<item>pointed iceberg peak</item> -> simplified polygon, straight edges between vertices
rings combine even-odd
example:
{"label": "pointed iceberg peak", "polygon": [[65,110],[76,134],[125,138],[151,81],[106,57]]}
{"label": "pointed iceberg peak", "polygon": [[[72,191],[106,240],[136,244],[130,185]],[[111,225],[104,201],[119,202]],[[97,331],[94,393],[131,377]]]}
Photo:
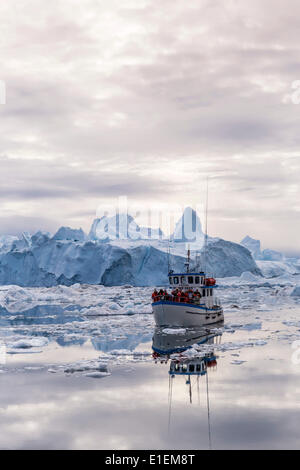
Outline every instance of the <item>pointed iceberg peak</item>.
{"label": "pointed iceberg peak", "polygon": [[240,243],[242,245],[248,249],[251,253],[253,257],[255,260],[274,261],[283,261],[285,257],[283,254],[277,251],[269,249],[265,249],[261,250],[261,244],[260,240],[257,240],[247,235]]}
{"label": "pointed iceberg peak", "polygon": [[186,207],[181,218],[180,218],[175,227],[174,233],[171,237],[172,240],[176,242],[182,242],[189,243],[202,242],[204,237],[204,236],[200,219],[197,213],[194,209],[190,207]]}

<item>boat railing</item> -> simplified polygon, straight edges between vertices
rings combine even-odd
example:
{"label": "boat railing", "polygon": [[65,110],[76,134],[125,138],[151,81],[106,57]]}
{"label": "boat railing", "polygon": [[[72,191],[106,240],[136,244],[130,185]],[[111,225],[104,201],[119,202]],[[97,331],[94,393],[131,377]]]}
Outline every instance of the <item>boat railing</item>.
{"label": "boat railing", "polygon": [[168,295],[158,295],[153,298],[154,303],[155,302],[163,300],[166,301],[178,302],[194,304],[200,304],[201,300],[202,297],[198,297],[189,298],[185,296],[174,296],[170,294],[166,294]]}
{"label": "boat railing", "polygon": [[174,295],[170,294],[166,293],[168,294],[159,294],[153,297],[153,301],[156,302],[162,300],[166,301],[181,302],[198,304],[201,303],[206,300],[209,300],[214,304],[212,305],[221,306],[221,301],[219,297],[214,297],[216,296],[210,297],[203,296],[201,295],[202,294],[191,297],[189,297],[185,295]]}

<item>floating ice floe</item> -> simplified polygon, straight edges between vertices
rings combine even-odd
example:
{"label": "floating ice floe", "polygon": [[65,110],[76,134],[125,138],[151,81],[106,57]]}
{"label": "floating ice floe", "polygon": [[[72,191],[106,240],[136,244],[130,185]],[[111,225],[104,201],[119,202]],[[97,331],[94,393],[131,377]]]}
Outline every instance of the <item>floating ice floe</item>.
{"label": "floating ice floe", "polygon": [[175,353],[170,356],[172,359],[185,358],[189,359],[194,358],[204,357],[208,354],[212,353],[216,353],[217,351],[222,352],[230,351],[234,350],[238,350],[255,346],[263,346],[267,344],[267,341],[263,340],[253,339],[255,340],[242,342],[243,341],[235,342],[229,342],[221,344],[195,344],[188,349],[180,353]]}
{"label": "floating ice floe", "polygon": [[100,376],[106,376],[111,375],[111,374],[108,369],[107,363],[100,362],[96,360],[83,360],[73,363],[69,364],[65,366],[64,367],[64,372],[68,374],[73,374],[79,372],[94,373],[96,372],[97,374],[101,373],[102,375]]}
{"label": "floating ice floe", "polygon": [[184,328],[166,328],[162,330],[162,333],[169,334],[180,335],[184,335],[186,333],[186,329]]}
{"label": "floating ice floe", "polygon": [[96,372],[90,372],[83,375],[86,377],[97,378],[101,378],[106,377],[112,374],[108,372],[94,371]]}
{"label": "floating ice floe", "polygon": [[149,356],[152,354],[148,351],[132,351],[124,349],[122,350],[113,350],[109,352],[109,355],[114,356],[127,356],[138,357],[145,356]]}
{"label": "floating ice floe", "polygon": [[25,339],[27,338],[24,338],[10,342],[7,343],[7,347],[13,349],[28,349],[38,347],[42,347],[48,345],[49,342],[47,338],[31,338]]}
{"label": "floating ice floe", "polygon": [[237,324],[231,324],[227,325],[227,327],[235,330],[238,329],[246,330],[250,331],[255,330],[260,330],[262,327],[262,322],[253,322],[255,323]]}
{"label": "floating ice floe", "polygon": [[25,365],[24,370],[31,371],[39,371],[44,369],[44,367],[42,366],[26,366]]}
{"label": "floating ice floe", "polygon": [[251,347],[256,346],[263,346],[267,344],[267,342],[268,341],[264,340],[255,339],[251,341],[244,341],[246,342],[241,341],[235,342],[230,342],[218,345],[216,345],[215,349],[216,349],[223,352],[233,350],[239,350],[239,349]]}
{"label": "floating ice floe", "polygon": [[[71,346],[77,347],[78,359],[83,354],[78,346],[87,343],[86,348],[92,347],[101,353],[100,362],[105,359],[113,366],[152,360],[149,346],[144,347],[143,343],[150,343],[153,335],[154,322],[151,313],[151,298],[152,288],[123,286],[107,287],[99,285],[75,284],[69,287],[65,286],[22,288],[15,286],[0,286],[1,328],[3,341],[7,344],[7,354],[28,354],[39,353],[51,343],[57,343],[58,347]],[[293,290],[300,288],[300,278],[296,276],[289,276],[269,280],[269,286],[263,285],[266,279],[250,274],[245,274],[239,278],[221,279],[220,294],[225,310],[225,326],[219,331],[224,333],[223,339],[225,343],[215,346],[216,351],[236,351],[244,347],[263,346],[269,338],[263,335],[267,321],[271,322],[275,320],[286,324],[286,328],[294,331],[270,331],[271,338],[289,342],[300,333],[295,329],[299,327],[294,307],[298,305],[298,296],[292,295]],[[164,328],[164,334],[184,335],[185,328]],[[259,330],[260,339],[250,339],[246,331],[252,331],[255,337],[255,330]],[[211,349],[195,348],[187,354],[200,354]],[[242,338],[247,338],[247,342],[227,341],[236,338],[241,329]],[[80,374],[99,372],[94,370],[84,370]],[[61,368],[46,365],[57,373]],[[232,280],[239,289],[232,288]],[[149,351],[137,351],[147,347]],[[217,334],[217,329],[210,331]]]}

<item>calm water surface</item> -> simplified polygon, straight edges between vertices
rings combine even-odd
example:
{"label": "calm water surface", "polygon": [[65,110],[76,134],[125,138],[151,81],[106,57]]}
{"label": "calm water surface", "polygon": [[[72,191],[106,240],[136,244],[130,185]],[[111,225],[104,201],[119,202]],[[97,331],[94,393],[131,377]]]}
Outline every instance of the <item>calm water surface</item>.
{"label": "calm water surface", "polygon": [[[15,343],[7,349],[6,364],[0,365],[0,448],[13,449],[207,449],[298,449],[300,441],[300,364],[292,362],[292,342],[300,336],[299,308],[264,313],[252,311],[245,313],[242,320],[234,311],[228,314],[222,333],[213,339],[215,331],[206,332],[193,330],[171,334],[155,330],[152,315],[134,315],[121,319],[92,319],[90,323],[69,313],[68,322],[60,307],[50,307],[34,307],[30,313],[11,316],[2,311],[1,318],[2,337],[14,339]],[[174,368],[176,364],[169,356],[175,350],[182,350],[202,341],[217,345],[201,357],[181,360],[177,356],[177,364],[194,364],[194,373],[202,362],[201,374],[178,373]],[[108,369],[111,374],[100,378],[87,377],[80,370],[68,375],[64,371],[65,365],[80,360],[93,360],[106,354],[109,358]],[[28,334],[29,330],[34,337],[48,338],[49,342],[45,347],[16,348],[17,335]],[[95,326],[98,321],[100,330]],[[156,351],[153,358],[153,346]]]}

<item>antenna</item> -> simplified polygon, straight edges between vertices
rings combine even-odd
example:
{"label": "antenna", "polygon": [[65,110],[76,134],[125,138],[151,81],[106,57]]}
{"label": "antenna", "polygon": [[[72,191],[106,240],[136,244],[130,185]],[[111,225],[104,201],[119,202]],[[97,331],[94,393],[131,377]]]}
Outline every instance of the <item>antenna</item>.
{"label": "antenna", "polygon": [[191,381],[191,377],[189,377],[189,392],[190,404],[192,404],[192,390]]}
{"label": "antenna", "polygon": [[168,422],[168,435],[170,434],[171,426],[171,412],[172,398],[172,394],[173,378],[170,374],[169,377],[169,392],[168,399],[169,405]]}
{"label": "antenna", "polygon": [[199,375],[197,375],[197,391],[198,401],[198,405],[200,405],[200,395],[199,380]]}
{"label": "antenna", "polygon": [[209,395],[208,378],[208,370],[206,373],[206,379],[207,403],[207,407],[208,425],[208,436],[209,450],[213,449],[212,448],[211,430],[210,417],[210,412],[209,399]]}
{"label": "antenna", "polygon": [[198,250],[196,251],[195,260],[195,269],[200,269],[201,267],[201,255],[200,250]]}
{"label": "antenna", "polygon": [[168,269],[168,275],[170,272],[170,241],[168,238],[168,249],[167,254],[168,256],[167,255]]}
{"label": "antenna", "polygon": [[206,201],[205,220],[205,233],[204,252],[204,272],[206,273],[207,254],[207,247],[208,229],[208,178],[207,176],[206,187]]}
{"label": "antenna", "polygon": [[190,268],[190,245],[188,245],[187,255],[187,259],[185,263],[186,268],[186,272],[188,273]]}

